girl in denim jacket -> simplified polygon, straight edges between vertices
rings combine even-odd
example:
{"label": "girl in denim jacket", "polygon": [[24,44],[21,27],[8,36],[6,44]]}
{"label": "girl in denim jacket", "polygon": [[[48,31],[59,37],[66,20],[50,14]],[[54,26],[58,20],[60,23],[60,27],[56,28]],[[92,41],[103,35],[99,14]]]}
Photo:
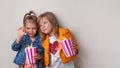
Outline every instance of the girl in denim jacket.
{"label": "girl in denim jacket", "polygon": [[[40,42],[40,38],[38,34],[38,29],[37,18],[36,14],[32,11],[29,11],[31,12],[25,14],[23,21],[24,26],[18,29],[18,34],[17,39],[13,42],[12,46],[12,50],[17,51],[17,54],[14,60],[14,63],[20,66],[18,67],[21,68],[43,68],[43,62],[44,50]],[[36,61],[36,62],[37,63],[33,64],[28,63],[28,60],[26,58],[25,48],[29,46],[27,45],[31,45],[32,43],[32,47],[36,47],[37,52],[34,57]]]}

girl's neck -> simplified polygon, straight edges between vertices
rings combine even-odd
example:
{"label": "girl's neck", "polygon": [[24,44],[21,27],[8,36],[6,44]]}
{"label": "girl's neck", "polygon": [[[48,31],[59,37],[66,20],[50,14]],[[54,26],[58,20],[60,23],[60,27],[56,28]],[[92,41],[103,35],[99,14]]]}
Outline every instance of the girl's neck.
{"label": "girl's neck", "polygon": [[54,36],[55,34],[55,30],[54,30],[48,35],[50,36]]}
{"label": "girl's neck", "polygon": [[33,43],[35,39],[35,38],[36,37],[31,37],[33,38],[30,38]]}
{"label": "girl's neck", "polygon": [[50,34],[49,36],[54,36],[54,34]]}

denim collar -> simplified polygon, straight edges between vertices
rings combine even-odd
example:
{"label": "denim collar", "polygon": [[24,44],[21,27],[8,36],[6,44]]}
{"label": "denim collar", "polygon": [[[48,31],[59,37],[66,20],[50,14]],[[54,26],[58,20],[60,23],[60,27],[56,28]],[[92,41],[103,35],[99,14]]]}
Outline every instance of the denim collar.
{"label": "denim collar", "polygon": [[40,42],[40,38],[38,34],[37,36],[36,34],[34,42],[31,41],[30,38],[28,34],[25,34],[22,39],[24,41],[28,43],[39,43]]}

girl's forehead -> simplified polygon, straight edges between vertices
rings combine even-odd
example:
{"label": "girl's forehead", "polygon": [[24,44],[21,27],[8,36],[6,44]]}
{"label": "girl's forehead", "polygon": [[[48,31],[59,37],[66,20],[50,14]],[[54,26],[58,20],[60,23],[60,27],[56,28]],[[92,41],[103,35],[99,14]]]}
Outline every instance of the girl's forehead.
{"label": "girl's forehead", "polygon": [[28,24],[36,25],[36,23],[32,22],[26,22],[26,26]]}
{"label": "girl's forehead", "polygon": [[45,17],[44,17],[40,19],[40,22],[47,21],[49,21],[49,19]]}
{"label": "girl's forehead", "polygon": [[33,24],[37,24],[38,23],[32,20],[27,20],[26,19],[25,24],[29,23]]}
{"label": "girl's forehead", "polygon": [[32,23],[26,23],[25,27],[28,28],[26,27],[33,28],[37,28],[38,26],[36,24]]}
{"label": "girl's forehead", "polygon": [[34,21],[29,19],[24,22],[26,23],[34,23]]}
{"label": "girl's forehead", "polygon": [[43,17],[40,19],[44,20],[48,20],[48,18],[47,17]]}
{"label": "girl's forehead", "polygon": [[29,24],[33,25],[37,25],[37,23],[31,20],[26,20],[25,25],[31,25]]}

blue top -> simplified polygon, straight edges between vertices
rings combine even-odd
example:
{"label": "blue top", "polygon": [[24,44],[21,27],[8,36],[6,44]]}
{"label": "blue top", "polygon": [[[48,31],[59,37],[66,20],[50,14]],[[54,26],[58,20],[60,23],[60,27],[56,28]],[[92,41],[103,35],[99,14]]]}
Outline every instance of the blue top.
{"label": "blue top", "polygon": [[38,60],[37,59],[36,65],[37,63],[37,68],[43,68],[43,62],[44,54],[44,50],[40,42],[40,38],[37,34],[35,37],[35,38],[34,42],[31,41],[28,35],[29,34],[25,34],[20,41],[19,44],[16,43],[16,39],[13,43],[12,46],[12,50],[17,51],[18,51],[16,56],[13,62],[18,65],[20,66],[24,66],[23,65],[26,59],[25,48],[32,43],[32,46],[37,48],[37,53],[39,53],[41,55],[42,59]]}

